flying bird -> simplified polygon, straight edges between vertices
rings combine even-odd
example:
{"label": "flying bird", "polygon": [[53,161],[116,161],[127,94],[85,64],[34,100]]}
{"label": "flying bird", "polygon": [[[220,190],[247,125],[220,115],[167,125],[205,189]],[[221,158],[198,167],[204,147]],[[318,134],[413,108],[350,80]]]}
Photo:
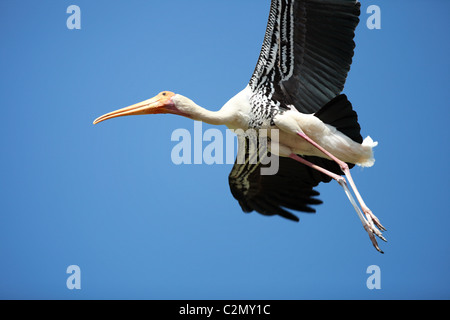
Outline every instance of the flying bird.
{"label": "flying bird", "polygon": [[[320,195],[314,188],[321,182],[337,181],[343,188],[369,236],[374,247],[381,252],[375,236],[386,241],[382,234],[385,229],[363,200],[351,176],[350,169],[355,165],[369,167],[374,164],[373,149],[377,144],[369,137],[362,139],[357,115],[347,97],[342,92],[351,65],[355,47],[354,38],[360,15],[360,2],[353,0],[272,0],[267,27],[260,55],[253,74],[247,86],[233,97],[218,111],[210,111],[201,107],[188,98],[168,91],[161,92],[155,97],[122,109],[108,113],[96,119],[93,124],[109,119],[122,116],[152,114],[173,114],[214,125],[226,125],[229,129],[258,132],[267,131],[267,139],[270,143],[270,150],[266,150],[266,155],[273,153],[279,157],[278,171],[274,174],[261,174],[264,165],[261,156],[256,162],[254,154],[259,148],[250,148],[250,135],[239,135],[239,139],[248,142],[239,145],[237,159],[228,178],[232,194],[246,213],[254,211],[264,215],[277,215],[295,221],[300,221],[291,211],[315,212],[313,206],[323,203],[316,197]],[[277,131],[277,139],[270,133]]]}

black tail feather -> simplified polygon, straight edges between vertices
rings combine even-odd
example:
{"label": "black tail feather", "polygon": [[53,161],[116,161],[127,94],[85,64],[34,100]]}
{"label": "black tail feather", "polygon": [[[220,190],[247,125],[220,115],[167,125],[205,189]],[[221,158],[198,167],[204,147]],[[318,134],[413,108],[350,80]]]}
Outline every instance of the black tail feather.
{"label": "black tail feather", "polygon": [[318,111],[314,115],[325,123],[330,125],[334,127],[338,130],[343,133],[356,142],[361,143],[364,141],[360,133],[361,128],[358,122],[358,117],[356,112],[352,109],[352,105],[348,100],[346,95],[342,94],[333,99],[324,106]]}
{"label": "black tail feather", "polygon": [[[318,111],[314,115],[327,124],[332,126],[353,140],[358,143],[362,143],[363,139],[360,133],[361,128],[358,122],[358,117],[356,112],[352,109],[352,105],[348,100],[346,95],[341,94],[330,101]],[[337,174],[342,174],[340,167],[333,161],[317,157],[309,156],[304,158],[311,162],[329,170]],[[319,176],[323,182],[328,182],[332,179],[328,176],[316,171],[312,174]],[[355,164],[348,163],[349,167],[353,168]]]}

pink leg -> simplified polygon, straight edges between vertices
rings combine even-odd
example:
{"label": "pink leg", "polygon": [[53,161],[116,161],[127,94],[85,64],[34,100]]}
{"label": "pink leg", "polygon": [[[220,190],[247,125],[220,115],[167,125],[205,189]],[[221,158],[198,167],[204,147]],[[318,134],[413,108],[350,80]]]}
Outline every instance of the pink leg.
{"label": "pink leg", "polygon": [[384,231],[386,230],[383,226],[378,219],[367,206],[363,200],[352,178],[348,164],[342,161],[326,150],[318,144],[303,132],[298,132],[297,134],[304,139],[314,146],[339,165],[341,169],[347,178],[353,191],[354,191],[356,197],[361,206],[361,210],[362,209],[366,216],[370,226],[373,230],[373,232],[383,240],[386,241],[386,240],[381,234],[377,227]]}
{"label": "pink leg", "polygon": [[[326,169],[314,164],[299,156],[295,154],[291,154],[290,157],[291,158],[312,168],[327,175],[338,182],[344,189],[345,192],[351,203],[355,209],[362,223],[364,228],[368,233],[373,245],[379,252],[384,253],[379,247],[374,234],[376,234],[368,221],[364,217],[354,199],[347,185],[346,181],[343,177],[336,174]],[[380,232],[379,237],[381,234],[381,239],[386,241]]]}
{"label": "pink leg", "polygon": [[363,200],[354,182],[350,173],[350,169],[346,163],[337,158],[305,134],[303,132],[299,132],[298,135],[306,140],[338,164],[343,172],[347,178],[363,211],[366,215],[369,221],[373,221],[381,230],[386,230],[379,221],[376,217],[366,205]]}

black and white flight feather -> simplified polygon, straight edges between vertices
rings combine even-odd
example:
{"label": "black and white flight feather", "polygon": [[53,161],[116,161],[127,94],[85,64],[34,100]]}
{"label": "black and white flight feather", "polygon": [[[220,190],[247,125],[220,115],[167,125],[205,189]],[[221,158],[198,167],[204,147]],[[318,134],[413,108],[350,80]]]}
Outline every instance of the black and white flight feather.
{"label": "black and white flight feather", "polygon": [[[345,95],[341,95],[352,61],[355,45],[354,41],[355,29],[359,23],[360,3],[353,0],[272,0],[267,27],[260,55],[249,85],[253,93],[251,100],[253,114],[258,115],[249,126],[256,128],[260,127],[264,121],[271,121],[276,114],[287,110],[292,106],[302,113],[314,114],[325,123],[330,124],[355,141],[361,143],[362,139],[356,113]],[[232,193],[244,212],[256,211],[264,215],[278,215],[297,222],[299,218],[288,210],[315,213],[313,206],[322,203],[317,197],[319,193],[313,189],[321,182],[330,182],[330,177],[308,167],[290,158],[279,157],[279,172],[275,175],[261,175],[261,162],[250,164],[249,148],[239,148],[238,154],[245,153],[246,163],[236,162],[229,176],[229,184]],[[342,173],[335,162],[323,158],[311,156],[302,156],[307,160],[338,174]]]}

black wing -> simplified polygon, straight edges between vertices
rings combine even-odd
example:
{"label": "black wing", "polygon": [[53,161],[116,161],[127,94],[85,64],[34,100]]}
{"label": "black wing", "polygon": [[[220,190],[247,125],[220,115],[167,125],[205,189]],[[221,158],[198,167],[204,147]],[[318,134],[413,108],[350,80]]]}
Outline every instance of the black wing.
{"label": "black wing", "polygon": [[317,111],[328,102],[342,92],[352,61],[355,45],[353,40],[355,28],[359,22],[360,2],[353,0],[272,0],[267,28],[260,56],[254,72],[249,84],[254,92],[258,92],[261,87],[271,87],[272,100],[281,101],[287,105],[294,105],[301,113],[313,113]]}
{"label": "black wing", "polygon": [[[256,211],[264,215],[279,215],[285,218],[295,221],[299,221],[298,217],[285,209],[288,209],[310,213],[316,212],[311,206],[320,204],[323,202],[316,198],[320,193],[312,189],[321,182],[329,182],[331,179],[327,176],[300,163],[292,159],[283,157],[279,157],[279,167],[277,173],[273,175],[261,175],[261,168],[269,166],[272,164],[262,165],[261,161],[257,161],[258,157],[251,151],[249,140],[239,135],[237,139],[245,139],[245,147],[242,142],[239,144],[238,155],[234,166],[229,176],[229,183],[231,192],[234,197],[239,203],[243,211],[248,213],[254,211]],[[304,158],[339,174],[341,169],[333,162],[322,158],[305,156]],[[265,154],[270,157],[270,152]],[[260,160],[265,156],[259,156]]]}

